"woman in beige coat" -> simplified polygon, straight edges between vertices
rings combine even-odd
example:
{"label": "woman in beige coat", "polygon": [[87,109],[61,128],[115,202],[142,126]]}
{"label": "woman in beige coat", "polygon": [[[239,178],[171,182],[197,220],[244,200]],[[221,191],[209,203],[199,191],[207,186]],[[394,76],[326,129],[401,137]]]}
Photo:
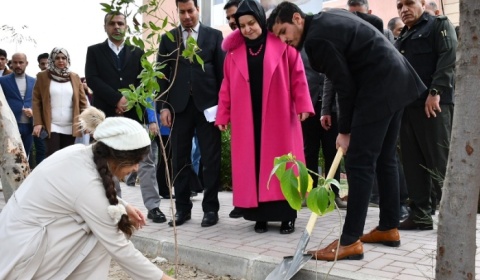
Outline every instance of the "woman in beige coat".
{"label": "woman in beige coat", "polygon": [[127,174],[138,169],[138,163],[149,151],[151,141],[145,129],[136,121],[126,118],[117,117],[104,119],[105,115],[93,106],[84,111],[80,117],[88,131],[93,131],[93,137],[98,141],[91,145],[73,145],[61,150],[47,158],[28,176],[8,202],[0,214],[0,280],[19,279],[107,279],[111,260],[115,260],[133,279],[151,280],[168,280],[172,279],[142,255],[128,239],[132,234],[134,229],[143,226],[146,220],[140,211],[117,198],[113,177],[122,178]]}
{"label": "woman in beige coat", "polygon": [[33,91],[33,106],[32,104],[34,126],[33,135],[42,138],[46,137],[46,156],[49,156],[58,150],[73,144],[76,137],[82,136],[78,126],[78,116],[88,105],[83,85],[79,76],[69,70],[70,64],[70,58],[67,50],[60,48],[54,48],[51,53],[48,60],[48,68],[44,71],[38,73],[36,82]]}

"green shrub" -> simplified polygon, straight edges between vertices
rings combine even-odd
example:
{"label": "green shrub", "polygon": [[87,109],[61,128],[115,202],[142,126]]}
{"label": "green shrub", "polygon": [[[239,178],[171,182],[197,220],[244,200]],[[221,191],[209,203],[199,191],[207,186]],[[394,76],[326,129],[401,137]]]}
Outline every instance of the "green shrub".
{"label": "green shrub", "polygon": [[221,180],[220,178],[221,184],[221,190],[226,191],[232,191],[232,181],[231,152],[231,148],[230,144],[231,140],[231,135],[230,128],[229,128],[221,133]]}

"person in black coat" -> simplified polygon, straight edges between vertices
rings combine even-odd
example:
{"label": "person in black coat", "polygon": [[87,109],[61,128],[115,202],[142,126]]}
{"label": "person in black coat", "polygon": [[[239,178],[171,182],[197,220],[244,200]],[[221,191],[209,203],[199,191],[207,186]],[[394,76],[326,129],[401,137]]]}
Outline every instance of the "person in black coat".
{"label": "person in black coat", "polygon": [[[381,243],[391,246],[400,246],[400,237],[397,229],[399,224],[399,182],[395,153],[403,108],[415,100],[426,88],[409,63],[380,32],[360,18],[345,10],[333,9],[314,15],[305,15],[296,5],[289,2],[283,2],[277,6],[268,19],[269,27],[281,40],[300,49],[304,47],[313,69],[326,75],[332,82],[338,96],[338,128],[337,147],[341,147],[346,152],[345,165],[347,173],[349,189],[349,197],[346,216],[341,238],[325,248],[311,253],[319,260],[334,261],[339,241],[338,259],[363,259],[363,242]],[[376,173],[380,189],[380,224],[368,234],[363,234],[370,193]]]}
{"label": "person in black coat", "polygon": [[[105,15],[104,22],[104,29],[108,36],[106,41],[88,47],[86,56],[85,73],[88,85],[93,92],[93,106],[103,111],[107,117],[116,116],[123,116],[137,121],[144,125],[148,119],[146,113],[146,108],[143,108],[144,116],[140,119],[135,109],[127,110],[127,99],[120,93],[119,89],[127,88],[131,85],[138,87],[140,83],[138,76],[142,70],[141,59],[144,53],[144,51],[136,47],[125,44],[126,19],[124,15],[117,12],[110,12]],[[159,208],[160,202],[160,197],[158,191],[157,183],[155,179],[156,170],[153,160],[153,154],[151,153],[140,162],[139,175],[141,183],[140,185],[144,204],[148,211],[147,217],[156,223],[166,222],[166,218]],[[121,194],[121,190],[117,181],[117,193]]]}
{"label": "person in black coat", "polygon": [[[176,199],[176,207],[175,224],[178,226],[191,219],[191,210],[193,205],[190,199],[191,193],[189,183],[193,173],[190,157],[192,148],[192,139],[195,132],[198,138],[203,168],[202,172],[203,176],[204,195],[202,205],[204,215],[201,225],[206,227],[215,225],[218,221],[219,202],[218,195],[220,184],[221,138],[220,132],[214,125],[213,120],[207,120],[204,114],[205,109],[214,109],[218,102],[218,95],[223,77],[223,69],[224,55],[221,46],[223,40],[222,33],[199,22],[199,11],[197,0],[176,0],[181,25],[169,31],[175,39],[175,43],[163,34],[159,48],[157,62],[168,64],[162,71],[167,79],[159,79],[159,85],[162,92],[168,89],[167,93],[162,96],[157,107],[160,108],[162,125],[172,127],[171,136],[173,163],[174,184]],[[193,37],[201,50],[198,54],[204,62],[203,66],[196,62],[192,62],[179,56],[178,52],[182,53],[185,48],[185,43],[189,36]],[[173,227],[173,220],[168,224]]]}

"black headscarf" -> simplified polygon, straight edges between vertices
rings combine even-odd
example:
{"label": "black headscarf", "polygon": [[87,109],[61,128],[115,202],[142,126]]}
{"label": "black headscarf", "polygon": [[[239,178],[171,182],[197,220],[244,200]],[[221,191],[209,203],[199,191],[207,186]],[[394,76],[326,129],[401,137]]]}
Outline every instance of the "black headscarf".
{"label": "black headscarf", "polygon": [[256,39],[252,40],[245,38],[248,46],[251,42],[253,45],[260,44],[264,42],[267,35],[267,24],[266,15],[264,10],[260,3],[254,0],[244,0],[240,2],[240,3],[236,12],[234,16],[237,27],[240,28],[239,17],[246,15],[251,15],[255,17],[260,26],[262,30],[262,34]]}

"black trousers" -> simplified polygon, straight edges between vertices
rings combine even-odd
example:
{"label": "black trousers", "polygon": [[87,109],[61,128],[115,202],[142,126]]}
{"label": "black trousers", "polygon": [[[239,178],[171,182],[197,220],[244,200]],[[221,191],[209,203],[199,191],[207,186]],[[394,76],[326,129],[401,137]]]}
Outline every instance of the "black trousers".
{"label": "black trousers", "polygon": [[377,176],[380,199],[380,215],[379,226],[383,229],[389,229],[398,227],[399,223],[399,210],[400,206],[399,191],[399,181],[396,154],[397,139],[398,139],[401,117],[404,110],[401,110],[377,122],[361,126],[352,127],[349,147],[345,159],[345,166],[347,174],[349,189],[349,197],[347,207],[347,212],[340,242],[343,246],[356,242],[363,233],[368,208],[369,200],[375,175]]}
{"label": "black trousers", "polygon": [[51,132],[50,134],[50,138],[46,138],[45,140],[46,146],[46,157],[47,157],[51,155],[57,151],[66,147],[74,144],[76,138],[71,135],[68,135],[59,133]]}
{"label": "black trousers", "polygon": [[441,199],[441,190],[446,172],[448,157],[451,133],[453,113],[453,105],[441,105],[441,112],[437,113],[437,117],[427,118],[423,107],[410,107],[406,108],[403,118],[400,136],[403,165],[411,204],[411,217],[416,223],[432,224],[433,222],[431,215],[432,204],[436,206],[436,202],[431,202],[432,192],[435,192],[437,199]]}
{"label": "black trousers", "polygon": [[191,161],[192,139],[195,132],[198,138],[203,168],[203,174],[204,196],[202,206],[204,212],[218,212],[219,208],[218,193],[220,186],[221,135],[219,129],[212,123],[207,122],[203,113],[198,110],[194,104],[193,99],[190,98],[187,106],[183,112],[174,114],[173,123],[171,134],[173,163],[174,185],[176,200],[176,207],[177,211],[190,211],[193,205],[190,199],[191,190],[190,185],[191,179],[196,177],[191,165]]}
{"label": "black trousers", "polygon": [[[302,128],[304,145],[304,149],[306,165],[308,169],[318,173],[318,161],[320,149],[321,147],[325,163],[325,174],[327,174],[332,164],[336,154],[336,139],[338,134],[337,113],[332,113],[331,117],[332,121],[332,125],[330,129],[326,130],[321,126],[320,119],[322,102],[318,101],[315,105],[315,115],[302,122]],[[313,181],[313,186],[316,187],[318,182],[318,176],[311,174]],[[340,179],[340,171],[338,167],[334,177],[338,182]],[[338,194],[338,189],[333,186],[333,190],[337,196]]]}

